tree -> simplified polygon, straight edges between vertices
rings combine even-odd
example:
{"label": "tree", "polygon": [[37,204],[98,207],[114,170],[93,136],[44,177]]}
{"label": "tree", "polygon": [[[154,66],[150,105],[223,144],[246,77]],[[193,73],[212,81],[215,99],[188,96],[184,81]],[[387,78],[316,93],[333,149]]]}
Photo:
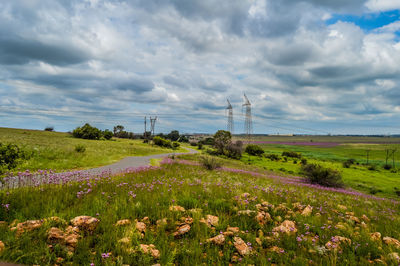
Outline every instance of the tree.
{"label": "tree", "polygon": [[216,132],[214,136],[214,146],[218,151],[218,153],[223,154],[226,147],[231,143],[231,139],[232,137],[230,131],[220,130]]}
{"label": "tree", "polygon": [[77,138],[89,139],[98,140],[102,135],[102,131],[95,127],[93,127],[89,124],[87,122],[85,125],[81,127],[77,127],[73,132],[73,136]]}
{"label": "tree", "polygon": [[124,130],[124,126],[120,125],[116,125],[118,126],[114,126],[113,133],[114,131],[114,136],[116,136],[121,132]]}
{"label": "tree", "polygon": [[171,131],[167,136],[167,138],[171,140],[172,141],[176,141],[178,140],[180,135],[179,136],[179,131],[175,130]]}

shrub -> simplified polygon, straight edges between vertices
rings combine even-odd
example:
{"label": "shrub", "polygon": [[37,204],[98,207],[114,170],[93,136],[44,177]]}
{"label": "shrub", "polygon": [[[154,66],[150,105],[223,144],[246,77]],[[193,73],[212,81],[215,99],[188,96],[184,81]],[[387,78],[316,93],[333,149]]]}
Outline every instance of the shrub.
{"label": "shrub", "polygon": [[264,151],[260,146],[252,144],[251,144],[247,145],[247,146],[245,150],[245,152],[249,154],[249,155],[260,156],[264,153]]}
{"label": "shrub", "polygon": [[109,131],[111,130],[106,129],[103,133],[103,137],[107,140],[110,140],[113,136],[113,132]]}
{"label": "shrub", "polygon": [[202,142],[199,142],[198,141],[197,146],[200,151],[203,147],[203,143]]}
{"label": "shrub", "polygon": [[355,163],[356,163],[356,160],[354,159],[349,159],[343,162],[343,166],[344,168],[348,168]]}
{"label": "shrub", "polygon": [[176,141],[172,142],[172,148],[174,149],[178,149],[180,147],[180,143]]}
{"label": "shrub", "polygon": [[396,195],[400,197],[400,189],[396,187],[394,187],[394,191]]}
{"label": "shrub", "polygon": [[392,167],[392,165],[388,164],[386,164],[382,167],[386,170],[390,170]]}
{"label": "shrub", "polygon": [[183,142],[188,143],[189,141],[189,140],[186,136],[182,135],[182,137],[181,135],[178,141],[180,142]]}
{"label": "shrub", "polygon": [[83,145],[79,144],[75,146],[75,151],[79,153],[84,153],[86,151],[86,147]]}
{"label": "shrub", "polygon": [[51,132],[54,131],[54,127],[47,127],[43,130]]}
{"label": "shrub", "polygon": [[102,131],[95,127],[93,127],[89,124],[87,122],[85,125],[81,127],[76,127],[78,128],[74,129],[72,133],[74,137],[79,138],[86,139],[99,140],[102,135]]}
{"label": "shrub", "polygon": [[280,159],[279,155],[273,154],[267,154],[265,155],[264,156],[264,157],[270,159],[272,161],[279,161]]}
{"label": "shrub", "polygon": [[339,172],[335,170],[328,168],[326,168],[316,164],[305,164],[307,165],[302,165],[301,169],[303,174],[306,176],[307,180],[311,183],[329,187],[343,187],[343,183],[342,178]]}
{"label": "shrub", "polygon": [[14,144],[4,144],[0,143],[0,173],[1,175],[4,171],[14,169],[17,165],[19,160],[22,159],[27,159],[27,154],[18,146]]}
{"label": "shrub", "polygon": [[236,143],[231,143],[228,145],[226,147],[225,155],[230,158],[235,159],[240,159],[242,156],[243,147],[243,143],[240,141],[236,141]]}
{"label": "shrub", "polygon": [[169,148],[173,148],[172,143],[170,140],[167,140],[162,138],[158,136],[155,136],[153,139],[153,143],[158,146],[163,147]]}
{"label": "shrub", "polygon": [[377,169],[375,164],[371,164],[370,166],[369,164],[368,170],[375,171]]}
{"label": "shrub", "polygon": [[167,134],[166,138],[172,141],[177,141],[179,139],[180,135],[179,136],[179,131],[175,130],[173,130],[168,134]]}
{"label": "shrub", "polygon": [[301,154],[293,151],[284,151],[283,153],[282,151],[282,156],[287,157],[296,158],[300,159],[302,156]]}
{"label": "shrub", "polygon": [[375,195],[376,193],[383,192],[382,190],[378,189],[375,187],[371,187],[369,192],[371,193],[369,194]]}
{"label": "shrub", "polygon": [[308,164],[307,163],[307,159],[303,158],[301,160],[301,164],[304,165]]}
{"label": "shrub", "polygon": [[208,137],[206,138],[202,141],[204,145],[211,145],[211,146],[215,144],[214,138],[212,137]]}
{"label": "shrub", "polygon": [[199,158],[202,166],[206,168],[208,170],[213,170],[217,168],[221,167],[221,163],[216,160],[216,158],[209,156],[203,156]]}
{"label": "shrub", "polygon": [[195,142],[190,142],[190,145],[193,146],[197,146],[197,143]]}

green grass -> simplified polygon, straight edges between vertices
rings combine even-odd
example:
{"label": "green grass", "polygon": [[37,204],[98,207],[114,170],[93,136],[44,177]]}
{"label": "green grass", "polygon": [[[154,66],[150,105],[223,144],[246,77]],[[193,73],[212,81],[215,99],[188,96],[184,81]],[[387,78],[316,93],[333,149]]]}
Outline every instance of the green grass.
{"label": "green grass", "polygon": [[[73,138],[70,134],[66,133],[53,132],[4,128],[0,128],[0,142],[17,144],[34,155],[29,159],[20,163],[17,170],[26,170],[51,169],[56,170],[83,169],[106,165],[116,162],[128,156],[140,156],[164,153],[173,152],[173,150],[145,144],[140,140],[114,139],[110,141],[102,140],[88,140]],[[76,152],[75,147],[79,145],[84,146],[85,152]],[[185,151],[184,149],[180,149],[174,152],[180,152]]]}
{"label": "green grass", "polygon": [[[383,235],[400,239],[400,206],[391,202],[284,184],[265,177],[219,170],[209,171],[199,166],[176,164],[165,164],[156,169],[112,177],[104,177],[83,182],[64,185],[48,185],[36,188],[22,188],[0,192],[1,204],[9,204],[8,208],[0,206],[0,219],[10,223],[16,219],[20,222],[32,219],[41,219],[53,216],[61,217],[65,222],[46,222],[38,229],[24,233],[19,237],[6,226],[0,227],[0,238],[7,248],[0,254],[0,260],[28,264],[50,265],[55,263],[57,257],[62,257],[65,264],[86,265],[93,264],[118,265],[126,264],[137,265],[149,265],[157,263],[164,265],[198,265],[203,264],[228,265],[236,255],[239,265],[269,265],[273,263],[280,265],[369,265],[370,261],[381,259],[390,265],[398,265],[389,259],[389,254],[399,250],[380,241],[374,243],[369,236],[372,232],[379,232]],[[47,245],[47,232],[50,227],[65,229],[71,219],[80,215],[88,215],[99,218],[100,222],[93,234],[83,234],[74,253],[68,254],[63,245],[57,244],[50,249]],[[241,256],[236,253],[232,237],[227,237],[223,246],[207,243],[207,239],[225,231],[228,225],[240,227],[239,237],[252,246],[252,254]],[[238,215],[239,210],[256,210],[256,203],[269,202],[268,212],[272,220],[261,226],[253,216]],[[140,220],[149,216],[148,229],[142,238],[135,230],[134,226],[118,227],[113,226],[120,219]],[[272,238],[272,229],[285,220],[295,221],[298,232]],[[174,238],[173,233],[180,218],[190,216],[194,221],[188,233],[179,238]],[[343,245],[336,252],[322,249],[336,235],[351,239],[351,245]],[[154,244],[161,254],[160,260],[139,252],[139,244]],[[199,222],[208,214],[218,216],[220,221],[214,230]],[[311,216],[302,216],[294,207],[296,202],[314,207]],[[257,170],[237,161],[220,160],[226,166]],[[353,215],[360,219],[365,214],[370,220],[362,226],[350,220]],[[180,205],[187,210],[182,213],[169,211],[170,205]],[[123,247],[117,240],[130,236],[128,247]],[[157,228],[156,220],[168,218],[168,224]],[[281,248],[285,251],[278,254],[269,250],[274,246]],[[92,191],[77,198],[77,193],[88,189]],[[198,155],[185,155],[186,159],[198,160]],[[344,223],[345,229],[336,228],[337,223]],[[110,258],[102,258],[102,253],[111,253]],[[199,213],[189,212],[193,208],[202,209]],[[346,206],[348,210],[341,210],[338,204]],[[250,193],[247,198],[242,193]]]}

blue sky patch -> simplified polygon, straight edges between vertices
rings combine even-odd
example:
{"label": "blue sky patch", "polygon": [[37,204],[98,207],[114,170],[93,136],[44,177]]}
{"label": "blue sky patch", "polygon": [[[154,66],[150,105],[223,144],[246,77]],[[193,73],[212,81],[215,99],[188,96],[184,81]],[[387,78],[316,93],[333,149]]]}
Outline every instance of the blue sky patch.
{"label": "blue sky patch", "polygon": [[331,19],[326,21],[327,25],[332,25],[339,21],[347,22],[351,22],[358,26],[362,29],[367,32],[381,27],[400,20],[400,10],[394,10],[392,11],[383,12],[377,13],[367,13],[360,16],[352,15],[348,15],[334,14]]}

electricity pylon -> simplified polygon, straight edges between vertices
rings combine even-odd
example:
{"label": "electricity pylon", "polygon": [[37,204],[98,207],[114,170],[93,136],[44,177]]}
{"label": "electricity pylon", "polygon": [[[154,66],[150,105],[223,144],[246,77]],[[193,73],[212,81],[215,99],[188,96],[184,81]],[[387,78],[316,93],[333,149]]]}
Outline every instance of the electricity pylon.
{"label": "electricity pylon", "polygon": [[[244,95],[244,97],[245,103],[241,106],[246,108],[245,121],[245,128],[244,128],[246,133],[247,141],[250,142],[251,137],[253,129],[252,126],[252,119],[251,108],[251,104],[249,100],[246,95],[245,93]],[[243,112],[243,109],[242,110]]]}
{"label": "electricity pylon", "polygon": [[151,132],[152,136],[154,136],[154,132],[156,120],[157,120],[157,116],[154,118],[150,117],[151,128]]}
{"label": "electricity pylon", "polygon": [[229,100],[227,98],[228,105],[226,109],[228,110],[228,116],[227,129],[233,136],[234,131],[233,114],[233,109],[231,104]]}

